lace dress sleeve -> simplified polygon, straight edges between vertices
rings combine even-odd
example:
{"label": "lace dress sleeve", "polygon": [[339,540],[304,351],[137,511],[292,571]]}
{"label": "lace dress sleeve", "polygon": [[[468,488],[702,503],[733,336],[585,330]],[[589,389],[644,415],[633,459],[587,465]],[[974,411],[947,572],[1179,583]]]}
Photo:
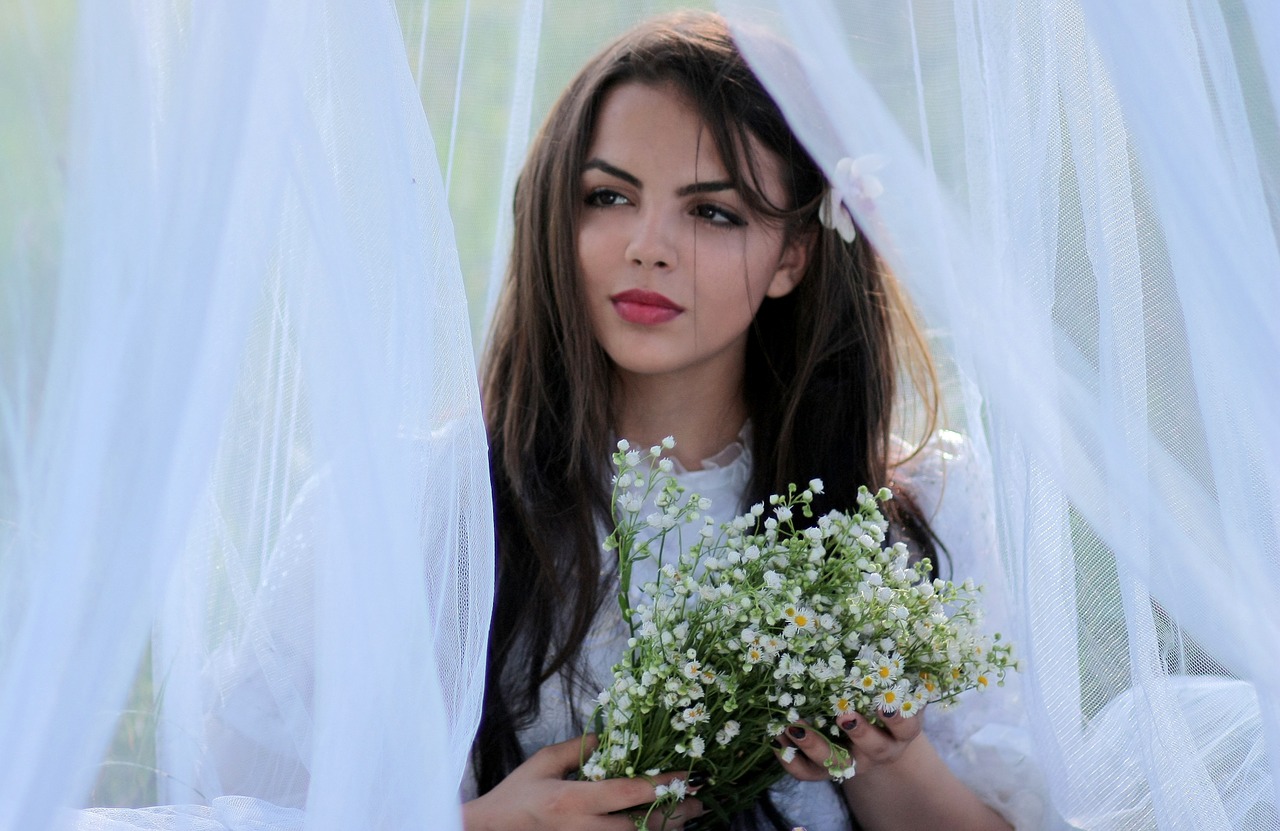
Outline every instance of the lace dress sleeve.
{"label": "lace dress sleeve", "polygon": [[[948,766],[974,792],[1019,831],[1068,828],[1050,805],[1047,783],[1036,760],[1017,675],[1012,673],[1001,686],[982,692],[972,691],[959,697],[950,708],[935,706],[926,711],[925,731]],[[914,457],[899,466],[898,486],[909,491],[945,549],[935,567],[941,576],[958,582],[970,578],[983,587],[984,628],[990,632],[1011,633],[1009,607],[1005,600],[1005,578],[997,544],[989,478],[972,445],[957,433],[942,430]]]}

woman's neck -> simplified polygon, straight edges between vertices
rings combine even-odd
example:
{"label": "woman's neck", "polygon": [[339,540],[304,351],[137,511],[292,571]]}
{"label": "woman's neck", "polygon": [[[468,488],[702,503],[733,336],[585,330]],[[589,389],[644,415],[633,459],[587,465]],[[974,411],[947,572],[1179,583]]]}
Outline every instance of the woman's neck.
{"label": "woman's neck", "polygon": [[673,436],[677,443],[674,451],[668,452],[688,470],[701,469],[703,461],[719,452],[736,439],[748,415],[740,377],[729,380],[724,378],[692,379],[685,383],[675,382],[668,376],[647,376],[630,375],[617,378],[615,431],[620,438],[625,438],[637,447],[647,448],[660,443],[665,436]]}

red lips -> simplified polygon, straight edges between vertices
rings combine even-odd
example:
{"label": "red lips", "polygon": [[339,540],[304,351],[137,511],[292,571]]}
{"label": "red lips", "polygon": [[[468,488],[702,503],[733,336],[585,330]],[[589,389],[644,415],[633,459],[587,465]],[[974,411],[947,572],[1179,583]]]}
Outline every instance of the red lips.
{"label": "red lips", "polygon": [[613,295],[610,299],[620,317],[627,322],[642,325],[657,325],[672,320],[684,311],[683,307],[661,294],[639,289],[632,289]]}

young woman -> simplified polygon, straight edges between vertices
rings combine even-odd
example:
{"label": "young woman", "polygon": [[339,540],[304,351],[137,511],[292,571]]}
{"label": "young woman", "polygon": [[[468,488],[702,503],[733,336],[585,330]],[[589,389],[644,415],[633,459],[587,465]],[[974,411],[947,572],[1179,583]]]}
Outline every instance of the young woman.
{"label": "young woman", "polygon": [[[932,532],[898,466],[903,460],[890,433],[900,374],[906,370],[931,402],[930,359],[899,290],[861,234],[851,244],[818,220],[829,185],[735,48],[723,20],[708,14],[684,14],[643,23],[589,62],[559,100],[536,139],[515,195],[515,250],[484,366],[483,384],[497,509],[498,579],[484,715],[472,758],[478,797],[463,806],[467,828],[630,828],[626,809],[652,801],[654,784],[642,780],[568,781],[580,761],[583,709],[620,653],[615,573],[600,544],[608,526],[609,455],[618,437],[646,448],[673,434],[682,477],[713,498],[722,520],[792,482],[824,479],[823,510],[854,505],[857,486],[902,485],[892,519],[899,535],[932,552]],[[949,770],[916,719],[886,717],[880,727],[860,715],[840,722],[859,773],[841,787],[826,781],[827,742],[796,724],[779,741],[800,751],[785,768],[796,779],[735,825],[791,828],[1008,828],[1007,823]],[[693,828],[702,807],[690,798],[674,819]]]}

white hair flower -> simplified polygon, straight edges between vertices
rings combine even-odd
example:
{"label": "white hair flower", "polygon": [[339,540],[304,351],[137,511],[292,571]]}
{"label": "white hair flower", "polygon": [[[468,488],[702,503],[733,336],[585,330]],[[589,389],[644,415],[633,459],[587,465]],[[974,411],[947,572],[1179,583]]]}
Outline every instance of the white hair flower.
{"label": "white hair flower", "polygon": [[835,174],[829,185],[820,208],[819,219],[824,226],[836,230],[845,242],[852,243],[856,238],[856,227],[850,206],[855,204],[864,212],[870,209],[872,201],[884,193],[883,183],[873,173],[886,165],[883,157],[876,155],[865,155],[857,158],[843,157],[837,164]]}

